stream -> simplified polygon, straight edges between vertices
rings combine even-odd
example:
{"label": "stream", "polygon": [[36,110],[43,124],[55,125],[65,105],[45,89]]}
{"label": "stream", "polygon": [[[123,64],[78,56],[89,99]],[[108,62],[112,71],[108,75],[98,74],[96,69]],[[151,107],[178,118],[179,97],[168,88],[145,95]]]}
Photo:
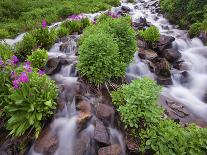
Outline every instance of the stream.
{"label": "stream", "polygon": [[[110,117],[110,121],[105,123],[105,119],[100,121],[94,109],[96,109],[97,104],[104,102],[100,96],[96,96],[84,89],[81,94],[82,98],[81,100],[87,102],[90,110],[77,110],[76,106],[82,102],[77,99],[78,94],[77,86],[79,86],[78,75],[74,65],[77,63],[77,42],[81,35],[70,35],[67,40],[67,47],[62,51],[60,51],[60,46],[66,42],[62,41],[57,42],[49,51],[49,58],[60,58],[71,63],[66,63],[61,68],[59,72],[51,76],[51,79],[55,80],[60,88],[64,87],[61,95],[63,99],[62,109],[57,112],[49,130],[55,135],[59,142],[57,143],[59,144],[51,154],[58,155],[95,155],[97,151],[97,144],[99,148],[98,155],[105,155],[101,153],[107,150],[106,145],[112,149],[118,151],[120,155],[126,155],[126,150],[123,135],[114,126],[114,118]],[[172,36],[176,39],[173,43],[173,48],[177,49],[182,55],[181,60],[184,69],[179,70],[172,67],[171,71],[172,85],[164,87],[162,95],[171,100],[182,105],[183,106],[196,116],[207,122],[207,91],[207,47],[197,38],[190,39],[188,36],[187,31],[178,29],[178,26],[173,25],[161,14],[156,11],[158,1],[146,0],[137,0],[135,4],[122,2],[122,6],[130,8],[129,14],[134,22],[139,22],[140,17],[144,17],[148,22],[157,27],[162,35]],[[148,64],[139,57],[137,53],[135,53],[134,61],[129,66],[127,70],[127,79],[130,81],[137,78],[146,76],[153,79],[156,79],[156,75],[150,71]],[[99,146],[94,139],[96,130],[106,132],[105,137],[100,136],[101,141]],[[77,130],[80,128],[77,122],[81,122],[87,115],[90,115],[91,120],[84,124],[82,131],[77,134]],[[43,147],[42,151],[36,151],[34,143],[28,154],[31,155],[43,155],[44,149]],[[12,45],[21,40],[24,34],[20,34],[16,39],[4,39],[7,43]],[[96,16],[101,13],[96,13],[94,14],[84,14],[93,21]],[[183,71],[185,71],[187,75],[187,79],[183,84],[182,79]],[[111,12],[117,12],[121,10],[121,6],[120,7],[112,8]],[[58,22],[49,27],[58,27],[62,22]],[[97,124],[99,124],[101,129],[96,129]],[[107,140],[103,139],[108,136]],[[75,146],[80,145],[78,148]]]}

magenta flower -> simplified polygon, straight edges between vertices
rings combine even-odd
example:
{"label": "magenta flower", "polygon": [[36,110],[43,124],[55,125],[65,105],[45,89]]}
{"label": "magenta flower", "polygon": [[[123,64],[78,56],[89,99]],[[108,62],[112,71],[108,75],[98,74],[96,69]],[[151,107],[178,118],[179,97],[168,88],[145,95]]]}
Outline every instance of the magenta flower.
{"label": "magenta flower", "polygon": [[25,83],[29,82],[29,80],[28,76],[26,72],[22,72],[20,76],[19,77],[19,81],[23,83]]}
{"label": "magenta flower", "polygon": [[42,21],[42,27],[44,30],[47,26],[47,23],[45,19]]}
{"label": "magenta flower", "polygon": [[14,89],[18,89],[19,87],[19,82],[20,84],[19,80],[14,80],[12,81],[13,87]]}
{"label": "magenta flower", "polygon": [[45,71],[43,70],[38,70],[38,74],[41,76],[45,74]]}
{"label": "magenta flower", "polygon": [[20,61],[18,59],[15,55],[11,57],[12,64],[15,65]]}
{"label": "magenta flower", "polygon": [[25,62],[23,68],[24,68],[26,72],[32,72],[31,62],[27,62],[29,61]]}
{"label": "magenta flower", "polygon": [[3,66],[4,63],[1,57],[0,58],[0,66]]}
{"label": "magenta flower", "polygon": [[77,15],[75,14],[67,17],[69,18],[67,19],[72,20],[80,20],[84,17],[83,16],[82,14]]}

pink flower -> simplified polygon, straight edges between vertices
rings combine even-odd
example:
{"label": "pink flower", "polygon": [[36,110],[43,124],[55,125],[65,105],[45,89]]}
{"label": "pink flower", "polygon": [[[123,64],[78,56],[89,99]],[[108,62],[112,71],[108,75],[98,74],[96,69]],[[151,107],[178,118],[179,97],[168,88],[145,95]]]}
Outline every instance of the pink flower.
{"label": "pink flower", "polygon": [[18,59],[15,55],[11,57],[12,64],[15,65],[20,61]]}
{"label": "pink flower", "polygon": [[19,78],[19,81],[23,83],[25,83],[29,82],[29,80],[28,76],[26,72],[22,72]]}
{"label": "pink flower", "polygon": [[69,18],[67,19],[72,20],[80,20],[84,17],[83,16],[82,14],[77,15],[75,14],[67,17]]}
{"label": "pink flower", "polygon": [[47,23],[45,19],[42,21],[42,27],[44,30],[47,26]]}
{"label": "pink flower", "polygon": [[32,72],[32,67],[30,66],[31,64],[31,62],[27,62],[29,61],[25,62],[23,68],[24,68],[26,72]]}
{"label": "pink flower", "polygon": [[14,80],[12,81],[13,87],[14,89],[18,89],[19,87],[19,82],[20,84],[19,80]]}

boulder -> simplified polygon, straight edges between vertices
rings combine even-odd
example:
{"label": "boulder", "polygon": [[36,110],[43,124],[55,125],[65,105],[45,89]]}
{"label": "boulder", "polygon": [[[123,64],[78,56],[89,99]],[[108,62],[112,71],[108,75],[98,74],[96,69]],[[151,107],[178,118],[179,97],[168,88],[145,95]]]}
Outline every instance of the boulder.
{"label": "boulder", "polygon": [[167,60],[165,58],[161,58],[157,57],[156,59],[153,59],[153,61],[155,68],[155,73],[157,76],[170,77],[171,75],[170,71],[171,67]]}
{"label": "boulder", "polygon": [[139,39],[137,41],[137,46],[140,48],[146,48],[146,46],[147,46],[145,42]]}
{"label": "boulder", "polygon": [[172,81],[171,77],[168,77],[158,76],[157,79],[156,79],[158,84],[166,86],[168,85],[172,85]]}
{"label": "boulder", "polygon": [[141,59],[153,60],[154,59],[158,56],[156,52],[150,49],[146,50],[144,49],[140,49],[138,54]]}
{"label": "boulder", "polygon": [[113,145],[105,147],[100,148],[98,151],[98,155],[120,155],[122,152],[120,145],[116,144],[113,144]]}
{"label": "boulder", "polygon": [[160,39],[157,45],[159,53],[160,52],[162,52],[166,49],[170,48],[172,43],[175,39],[175,38],[171,36],[161,35]]}
{"label": "boulder", "polygon": [[113,107],[109,105],[105,104],[98,104],[96,108],[96,114],[99,119],[105,124],[108,125],[112,123],[113,123],[114,119],[115,112]]}
{"label": "boulder", "polygon": [[97,142],[105,145],[109,145],[110,143],[110,138],[107,130],[103,123],[104,122],[102,122],[98,120],[96,120],[95,125],[94,134],[94,138]]}
{"label": "boulder", "polygon": [[80,101],[77,106],[77,109],[82,112],[87,113],[91,113],[92,112],[92,108],[90,103],[84,100],[82,101]]}
{"label": "boulder", "polygon": [[47,154],[53,154],[56,150],[58,147],[58,139],[57,135],[56,135],[52,132],[50,127],[47,127],[44,129],[43,130],[38,138],[35,142],[34,146],[34,150],[38,153]]}
{"label": "boulder", "polygon": [[131,9],[127,6],[121,6],[121,10],[125,13],[127,13],[131,11]]}
{"label": "boulder", "polygon": [[199,37],[204,44],[206,44],[207,42],[207,32],[203,31],[201,31]]}
{"label": "boulder", "polygon": [[52,75],[59,72],[61,68],[62,64],[61,66],[60,59],[58,58],[52,58],[48,60],[46,64],[45,71],[47,75]]}
{"label": "boulder", "polygon": [[88,121],[92,118],[92,114],[88,112],[82,112],[80,113],[79,114],[77,120],[77,132],[79,132],[86,128],[87,126]]}
{"label": "boulder", "polygon": [[178,50],[174,49],[166,49],[165,51],[164,49],[163,55],[166,59],[167,60],[172,63],[173,62],[174,62],[179,59],[180,59],[182,55],[181,54]]}

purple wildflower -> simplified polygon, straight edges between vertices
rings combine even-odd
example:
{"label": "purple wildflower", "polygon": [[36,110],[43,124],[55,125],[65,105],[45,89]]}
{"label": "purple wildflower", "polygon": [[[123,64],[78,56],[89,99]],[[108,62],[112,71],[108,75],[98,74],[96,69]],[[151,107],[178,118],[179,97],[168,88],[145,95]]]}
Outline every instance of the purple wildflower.
{"label": "purple wildflower", "polygon": [[29,80],[28,76],[26,72],[22,72],[19,78],[19,81],[23,83],[25,83],[29,82]]}
{"label": "purple wildflower", "polygon": [[44,30],[47,26],[47,23],[45,19],[42,21],[42,27]]}
{"label": "purple wildflower", "polygon": [[31,64],[31,62],[27,62],[29,61],[25,62],[23,68],[24,68],[26,72],[32,72],[32,67],[30,66]]}
{"label": "purple wildflower", "polygon": [[68,16],[69,21],[70,20],[81,20],[83,17],[83,15],[81,14],[78,15],[74,14],[70,16]]}
{"label": "purple wildflower", "polygon": [[1,57],[0,58],[0,66],[3,66],[4,63]]}
{"label": "purple wildflower", "polygon": [[11,73],[11,78],[14,79],[17,77],[16,73],[17,72],[13,71]]}
{"label": "purple wildflower", "polygon": [[13,87],[14,89],[18,89],[19,87],[19,82],[20,84],[19,80],[14,80],[12,81]]}
{"label": "purple wildflower", "polygon": [[15,56],[12,56],[11,60],[13,65],[15,65],[19,62],[18,58],[14,55]]}
{"label": "purple wildflower", "polygon": [[38,73],[40,76],[44,75],[45,73],[45,71],[43,70],[39,70]]}

